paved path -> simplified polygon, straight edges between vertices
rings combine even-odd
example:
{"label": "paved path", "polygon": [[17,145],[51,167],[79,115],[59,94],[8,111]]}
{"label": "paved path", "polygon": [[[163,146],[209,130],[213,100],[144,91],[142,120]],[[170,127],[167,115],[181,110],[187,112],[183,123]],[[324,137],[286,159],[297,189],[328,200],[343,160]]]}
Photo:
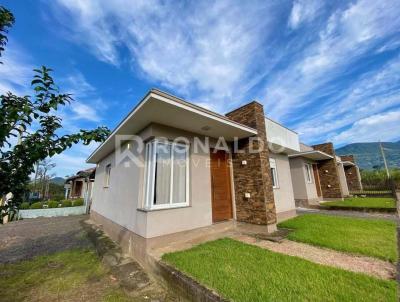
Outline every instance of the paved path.
{"label": "paved path", "polygon": [[369,257],[359,256],[352,255],[328,249],[325,249],[309,245],[288,240],[284,240],[280,243],[257,239],[254,237],[246,235],[236,235],[231,238],[266,249],[276,252],[292,256],[296,256],[320,264],[336,267],[350,271],[367,274],[376,277],[384,279],[394,279],[396,275],[396,269],[394,265],[388,262]]}
{"label": "paved path", "polygon": [[299,215],[303,214],[312,213],[323,214],[337,216],[344,216],[362,218],[371,219],[375,219],[377,218],[382,219],[386,219],[396,221],[396,218],[397,219],[395,214],[385,213],[378,213],[360,212],[356,211],[336,210],[312,209],[308,208],[307,208],[297,208],[296,210]]}
{"label": "paved path", "polygon": [[50,218],[46,218],[26,219],[21,221],[11,222],[4,225],[0,225],[0,263],[10,263],[33,258],[36,256],[49,254],[73,248],[87,248],[92,246],[81,226],[80,221],[87,219],[87,215],[74,216]]}

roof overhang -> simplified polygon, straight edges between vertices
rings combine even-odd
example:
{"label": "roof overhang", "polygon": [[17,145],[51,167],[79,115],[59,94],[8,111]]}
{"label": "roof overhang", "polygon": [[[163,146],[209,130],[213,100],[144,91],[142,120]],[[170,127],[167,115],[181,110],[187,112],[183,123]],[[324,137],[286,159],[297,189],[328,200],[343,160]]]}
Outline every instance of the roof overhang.
{"label": "roof overhang", "polygon": [[345,167],[348,166],[356,166],[356,164],[350,161],[343,161],[341,162]]}
{"label": "roof overhang", "polygon": [[183,100],[158,90],[152,89],[114,130],[110,135],[89,157],[86,162],[89,163],[97,163],[115,149],[115,135],[135,135],[151,123],[156,123],[180,129],[201,135],[216,138],[223,137],[228,141],[232,141],[236,138],[240,139],[257,134],[257,130],[233,121],[224,116],[187,102]]}
{"label": "roof overhang", "polygon": [[289,155],[295,155],[300,151],[291,148],[285,147],[279,144],[268,141],[268,145],[269,149],[270,152],[279,154],[281,153]]}
{"label": "roof overhang", "polygon": [[316,150],[312,150],[312,151],[299,152],[299,153],[289,155],[290,158],[301,157],[309,159],[316,161],[323,160],[331,159],[334,157],[324,152]]}

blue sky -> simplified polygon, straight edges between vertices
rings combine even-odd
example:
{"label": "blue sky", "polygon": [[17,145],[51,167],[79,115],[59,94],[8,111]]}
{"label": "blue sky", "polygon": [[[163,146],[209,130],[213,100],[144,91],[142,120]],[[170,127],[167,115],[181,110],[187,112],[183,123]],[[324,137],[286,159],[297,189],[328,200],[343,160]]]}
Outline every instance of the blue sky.
{"label": "blue sky", "polygon": [[[54,68],[54,76],[62,91],[73,93],[76,103],[61,112],[66,132],[106,125],[112,129],[151,87],[157,87],[220,113],[226,112],[254,99],[262,103],[268,116],[299,132],[303,141],[310,144],[331,140],[337,147],[351,142],[392,141],[400,140],[400,0],[377,1],[373,0],[337,1],[183,1],[179,3],[175,1],[74,0],[35,1],[14,0],[2,3],[15,14],[16,23],[9,33],[9,42],[0,67],[0,90],[24,94],[28,93],[33,68],[43,65]],[[86,146],[78,145],[55,158],[57,176],[69,175],[87,166],[84,161],[97,145]]]}

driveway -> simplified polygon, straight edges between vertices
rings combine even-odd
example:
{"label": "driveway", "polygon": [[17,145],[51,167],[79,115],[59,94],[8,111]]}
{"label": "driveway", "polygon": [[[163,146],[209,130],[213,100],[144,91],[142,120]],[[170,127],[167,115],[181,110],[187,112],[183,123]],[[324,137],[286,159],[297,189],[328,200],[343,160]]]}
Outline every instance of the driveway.
{"label": "driveway", "polygon": [[82,248],[93,247],[85,234],[80,223],[82,220],[86,220],[89,216],[83,215],[75,216],[28,219],[9,223],[4,225],[0,225],[0,263],[10,263],[33,258],[36,256],[54,253],[73,248]]}

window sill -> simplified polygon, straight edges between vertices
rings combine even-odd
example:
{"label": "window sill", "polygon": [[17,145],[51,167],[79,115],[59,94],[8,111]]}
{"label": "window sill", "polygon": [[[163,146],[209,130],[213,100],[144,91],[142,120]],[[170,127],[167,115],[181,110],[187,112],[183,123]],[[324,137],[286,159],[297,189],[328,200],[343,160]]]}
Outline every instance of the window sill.
{"label": "window sill", "polygon": [[151,209],[147,208],[138,208],[137,210],[141,212],[152,212],[156,211],[171,210],[176,209],[187,208],[192,207],[189,205],[180,205],[178,206],[174,206],[162,208],[155,208]]}

